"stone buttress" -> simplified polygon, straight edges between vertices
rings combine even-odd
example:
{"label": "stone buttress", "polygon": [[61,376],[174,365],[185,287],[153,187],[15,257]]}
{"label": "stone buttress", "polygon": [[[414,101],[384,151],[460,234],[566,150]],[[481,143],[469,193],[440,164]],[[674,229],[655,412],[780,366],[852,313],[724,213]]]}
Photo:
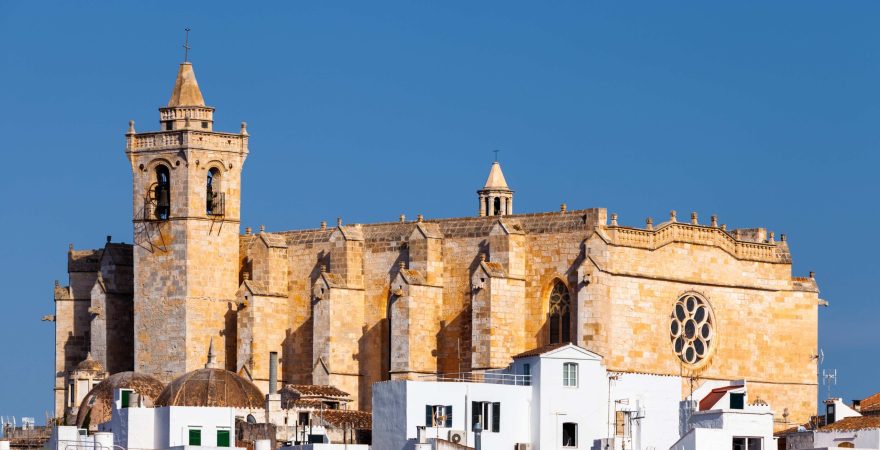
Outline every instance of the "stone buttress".
{"label": "stone buttress", "polygon": [[[364,237],[360,225],[344,226],[340,224],[330,236],[330,272],[322,270],[313,287],[313,384],[332,385],[357,397],[361,375],[361,362],[359,358],[364,330],[364,280],[363,271],[364,249]],[[361,399],[368,403],[370,399]]]}
{"label": "stone buttress", "polygon": [[401,262],[399,270],[391,285],[391,301],[390,310],[391,334],[390,338],[391,348],[390,375],[391,379],[415,379],[420,375],[437,373],[437,360],[438,342],[441,325],[441,310],[443,298],[443,283],[442,234],[436,224],[428,223],[418,223],[408,238],[409,260],[409,270]]}

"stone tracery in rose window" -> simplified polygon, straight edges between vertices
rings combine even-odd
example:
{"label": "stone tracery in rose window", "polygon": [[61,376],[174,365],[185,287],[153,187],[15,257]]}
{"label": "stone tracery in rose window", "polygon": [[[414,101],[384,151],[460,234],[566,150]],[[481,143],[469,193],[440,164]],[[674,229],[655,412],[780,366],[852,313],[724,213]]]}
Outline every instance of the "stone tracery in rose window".
{"label": "stone tracery in rose window", "polygon": [[698,364],[708,356],[713,344],[715,336],[715,326],[713,314],[707,302],[696,293],[686,293],[679,298],[675,304],[671,317],[670,328],[671,340],[674,352],[684,363],[692,365]]}

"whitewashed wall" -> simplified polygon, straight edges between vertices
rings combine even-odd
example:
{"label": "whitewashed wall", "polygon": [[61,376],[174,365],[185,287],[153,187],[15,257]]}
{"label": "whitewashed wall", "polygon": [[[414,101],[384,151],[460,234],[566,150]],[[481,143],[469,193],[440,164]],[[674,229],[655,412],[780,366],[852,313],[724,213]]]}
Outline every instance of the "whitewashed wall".
{"label": "whitewashed wall", "polygon": [[476,439],[471,429],[471,401],[501,402],[500,432],[482,432],[482,448],[487,449],[513,448],[515,444],[531,442],[530,421],[531,388],[527,386],[515,386],[483,383],[427,382],[395,380],[373,384],[373,448],[395,450],[412,448],[417,437],[417,427],[425,425],[425,405],[453,405],[452,428],[441,427],[428,429],[429,437],[439,436],[446,439],[449,430],[466,431],[468,444],[472,446]]}

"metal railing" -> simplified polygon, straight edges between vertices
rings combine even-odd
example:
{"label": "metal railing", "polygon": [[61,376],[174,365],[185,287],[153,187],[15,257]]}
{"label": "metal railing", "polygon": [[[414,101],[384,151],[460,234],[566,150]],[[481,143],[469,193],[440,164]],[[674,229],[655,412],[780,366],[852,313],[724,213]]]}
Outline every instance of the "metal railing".
{"label": "metal railing", "polygon": [[225,193],[215,193],[217,194],[212,194],[211,199],[206,202],[206,214],[209,216],[221,216],[225,215]]}
{"label": "metal railing", "polygon": [[443,373],[419,376],[418,381],[458,382],[463,382],[525,386],[530,386],[532,376],[523,374],[513,374],[497,371],[480,371],[476,372]]}

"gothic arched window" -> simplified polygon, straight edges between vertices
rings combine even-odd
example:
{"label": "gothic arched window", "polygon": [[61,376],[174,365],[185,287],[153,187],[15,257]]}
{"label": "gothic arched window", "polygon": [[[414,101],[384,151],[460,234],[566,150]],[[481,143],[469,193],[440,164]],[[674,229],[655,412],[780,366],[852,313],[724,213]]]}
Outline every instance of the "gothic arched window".
{"label": "gothic arched window", "polygon": [[571,308],[570,295],[567,286],[559,280],[555,280],[550,294],[549,303],[549,327],[550,337],[549,341],[551,344],[571,341],[570,333],[571,313]]}
{"label": "gothic arched window", "polygon": [[211,168],[208,172],[206,182],[206,213],[209,215],[219,215],[223,214],[223,199],[221,187],[221,173],[219,169],[215,168]]}
{"label": "gothic arched window", "polygon": [[168,167],[164,165],[158,165],[155,170],[156,180],[154,187],[153,196],[155,203],[155,217],[160,220],[168,220],[170,213],[170,173]]}

